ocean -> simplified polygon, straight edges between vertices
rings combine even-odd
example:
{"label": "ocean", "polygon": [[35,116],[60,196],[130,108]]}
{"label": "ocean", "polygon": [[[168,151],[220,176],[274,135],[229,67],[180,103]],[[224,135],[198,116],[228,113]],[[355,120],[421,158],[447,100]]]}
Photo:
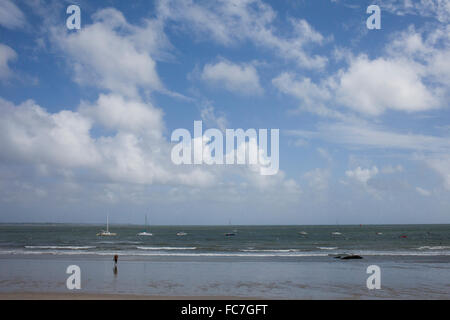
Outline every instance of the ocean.
{"label": "ocean", "polygon": [[[146,227],[110,225],[110,231],[118,235],[111,237],[100,237],[96,235],[105,226],[46,224],[42,225],[0,225],[0,292],[65,292],[66,266],[73,264],[79,265],[83,273],[83,292],[175,296],[228,296],[274,298],[332,298],[343,299],[450,298],[450,225],[375,225],[347,226],[343,225],[327,226],[150,226],[147,231],[154,236],[138,236]],[[366,285],[367,274],[366,269],[370,264],[381,267],[382,290],[369,290]],[[362,260],[347,260],[335,259],[336,254],[361,254]],[[119,258],[118,269],[113,270],[112,257],[117,254]]]}

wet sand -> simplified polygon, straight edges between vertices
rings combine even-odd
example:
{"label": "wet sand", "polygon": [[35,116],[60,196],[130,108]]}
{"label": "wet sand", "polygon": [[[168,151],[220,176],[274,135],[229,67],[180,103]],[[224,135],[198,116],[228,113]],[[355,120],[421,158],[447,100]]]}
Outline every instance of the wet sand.
{"label": "wet sand", "polygon": [[43,293],[21,292],[15,292],[13,293],[0,293],[0,300],[260,300],[262,298],[222,296],[164,296],[144,295],[122,294],[103,294],[81,293]]}
{"label": "wet sand", "polygon": [[[450,299],[450,262],[448,257],[366,257],[361,260],[338,260],[331,257],[320,257],[284,259],[204,258],[181,257],[141,258],[122,256],[116,271],[110,256],[48,255],[0,255],[0,299],[5,300],[23,299],[31,300],[206,300],[283,299],[336,299],[340,300],[355,299]],[[81,290],[68,290],[65,283],[69,275],[65,272],[69,265],[79,265],[81,272]],[[368,275],[366,270],[369,265],[378,265],[381,270],[381,290],[369,290],[366,285]]]}

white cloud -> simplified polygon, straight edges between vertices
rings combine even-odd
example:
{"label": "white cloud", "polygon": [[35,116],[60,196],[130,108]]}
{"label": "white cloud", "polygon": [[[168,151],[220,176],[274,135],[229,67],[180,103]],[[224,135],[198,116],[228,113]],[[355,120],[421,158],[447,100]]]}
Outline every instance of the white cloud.
{"label": "white cloud", "polygon": [[439,106],[439,101],[435,97],[435,93],[422,82],[421,77],[421,66],[404,60],[393,60],[381,58],[370,60],[365,56],[360,56],[352,61],[348,69],[339,76],[336,95],[340,103],[360,113],[371,115],[380,115],[387,109],[409,112],[423,111],[435,108]]}
{"label": "white cloud", "polygon": [[225,131],[227,127],[228,121],[226,117],[223,113],[217,113],[212,105],[208,103],[201,108],[200,115],[203,122],[208,126],[217,128],[224,132],[226,132]]}
{"label": "white cloud", "polygon": [[312,82],[310,78],[302,78],[301,80],[297,81],[294,74],[285,72],[281,74],[276,78],[272,79],[272,83],[282,92],[286,94],[289,94],[297,98],[307,105],[312,106],[318,103],[322,104],[327,101],[331,98],[331,93],[327,89],[316,84]]}
{"label": "white cloud", "polygon": [[295,97],[301,101],[301,109],[323,116],[337,118],[342,120],[349,117],[335,109],[341,105],[361,114],[376,116],[380,115],[388,109],[406,112],[416,112],[429,110],[441,106],[442,102],[439,98],[439,92],[431,89],[424,84],[421,77],[424,71],[422,66],[406,60],[381,58],[370,60],[366,56],[362,55],[350,60],[348,69],[339,71],[336,75],[330,77],[317,84],[306,78],[296,80],[294,74],[282,73],[271,81],[281,92]]}
{"label": "white cloud", "polygon": [[316,168],[316,169],[309,171],[304,174],[304,178],[308,179],[309,187],[315,190],[316,191],[322,191],[328,189],[328,183],[330,176],[330,171],[331,170],[327,169]]}
{"label": "white cloud", "polygon": [[247,64],[236,64],[226,61],[221,61],[215,64],[208,64],[204,66],[201,76],[202,79],[207,82],[212,83],[218,86],[223,86],[229,91],[248,95],[257,94],[262,94],[263,90],[260,85],[258,73],[254,66]]}
{"label": "white cloud", "polygon": [[101,94],[94,105],[83,102],[80,108],[80,113],[94,119],[103,126],[111,129],[135,133],[151,136],[155,138],[160,138],[163,130],[163,122],[162,118],[163,114],[161,110],[154,107],[149,103],[144,103],[137,100],[128,100],[121,96],[115,94],[107,95]]}
{"label": "white cloud", "polygon": [[[314,132],[312,131],[293,130],[286,132],[287,135],[309,140],[316,139],[322,140],[333,143],[342,144],[347,146],[352,149],[357,148],[363,150],[372,149],[387,150],[385,149],[410,151],[409,156],[411,160],[421,161],[436,172],[442,178],[443,184],[446,189],[450,190],[450,138],[430,135],[426,135],[410,133],[401,133],[392,131],[385,127],[375,126],[365,123],[328,123],[318,125],[318,130]],[[394,166],[388,166],[381,169],[381,172],[387,174],[401,172],[405,169],[400,165]]]}
{"label": "white cloud", "polygon": [[372,125],[365,123],[333,123],[329,124],[322,124],[318,126],[319,129],[315,137],[336,143],[345,144],[352,146],[357,146],[365,148],[385,148],[415,151],[449,152],[450,148],[450,140],[445,137],[408,133],[402,133],[394,132],[386,128]]}
{"label": "white cloud", "polygon": [[441,176],[443,183],[444,187],[448,190],[450,190],[450,152],[446,154],[434,155],[429,157],[425,159],[425,163],[437,173]]}
{"label": "white cloud", "polygon": [[292,33],[292,37],[282,37],[277,34],[275,25],[276,13],[269,5],[259,0],[222,0],[214,2],[206,1],[176,0],[160,0],[158,7],[158,16],[164,19],[175,21],[184,25],[188,33],[195,33],[203,38],[208,37],[221,44],[229,46],[239,42],[248,41],[258,46],[269,49],[284,59],[296,62],[301,67],[311,69],[320,69],[326,66],[327,58],[322,56],[309,54],[306,49],[307,44],[323,44],[326,40],[320,33],[313,29],[307,21],[303,20],[290,19]]}
{"label": "white cloud", "polygon": [[427,190],[420,187],[416,187],[416,190],[420,195],[425,196],[427,197],[431,195],[431,192]]}
{"label": "white cloud", "polygon": [[[62,33],[57,29],[53,28],[53,40],[56,45],[65,52],[73,69],[73,80],[80,84],[94,86],[127,96],[134,97],[138,96],[138,88],[150,91],[155,90],[164,90],[156,70],[156,62],[150,54],[161,51],[159,46],[167,43],[159,43],[157,33],[162,31],[161,28],[151,29],[152,26],[160,26],[155,23],[149,23],[141,28],[128,24],[121,12],[114,9],[102,9],[93,16],[93,24],[84,26],[81,30],[75,33]],[[140,41],[146,36],[148,37],[147,41]]]}
{"label": "white cloud", "polygon": [[317,151],[320,155],[321,156],[329,162],[332,162],[333,160],[332,156],[330,154],[326,149],[319,147],[318,146]]}
{"label": "white cloud", "polygon": [[[197,170],[179,170],[166,159],[170,153],[170,145],[162,137],[162,131],[161,114],[150,105],[146,106],[142,103],[113,95],[100,97],[96,104],[88,107],[83,105],[81,113],[64,110],[54,113],[50,113],[30,100],[16,107],[5,100],[0,100],[0,108],[2,113],[0,133],[3,160],[22,163],[33,166],[43,165],[56,170],[89,170],[92,181],[144,184],[183,184],[192,185],[212,183],[214,178],[212,172]],[[110,136],[102,136],[95,138],[91,135],[91,130],[96,121],[101,125],[115,129]],[[146,127],[147,120],[149,126],[147,132]],[[137,119],[142,116],[142,121]],[[106,120],[111,119],[111,124]]]}
{"label": "white cloud", "polygon": [[317,131],[311,131],[295,130],[287,131],[288,135],[297,137],[309,140],[314,139],[318,139],[334,143],[343,144],[353,148],[395,149],[402,150],[416,151],[440,153],[450,153],[450,139],[446,137],[410,133],[402,133],[393,131],[388,128],[380,126],[375,126],[365,122],[360,123],[348,122],[338,122],[336,123],[322,123],[317,126]]}
{"label": "white cloud", "polygon": [[382,168],[381,171],[384,174],[392,174],[396,173],[403,172],[403,166],[399,165],[395,166],[389,165]]}
{"label": "white cloud", "polygon": [[362,169],[361,167],[357,167],[357,168],[353,170],[349,170],[345,172],[347,176],[356,180],[361,183],[366,184],[371,179],[379,173],[378,167],[374,166],[372,168],[368,169]]}
{"label": "white cloud", "polygon": [[332,101],[333,93],[326,81],[320,84],[316,84],[309,78],[296,79],[295,74],[286,72],[281,74],[272,80],[272,84],[280,91],[285,94],[293,96],[300,101],[299,111],[305,111],[324,117],[334,118],[343,120],[349,117],[338,111],[327,106]]}
{"label": "white cloud", "polygon": [[[275,176],[261,176],[258,169],[251,166],[176,166],[170,161],[171,145],[162,134],[164,128],[161,111],[148,103],[114,94],[101,95],[95,103],[84,102],[77,111],[64,110],[51,114],[31,100],[17,106],[5,100],[0,100],[0,146],[3,151],[0,156],[1,163],[0,170],[8,168],[8,173],[18,181],[18,186],[29,185],[30,192],[37,192],[42,195],[59,193],[64,199],[78,201],[84,197],[96,197],[109,201],[137,197],[143,200],[144,194],[138,196],[129,190],[123,190],[128,185],[132,188],[139,186],[159,185],[178,188],[190,187],[199,192],[194,198],[200,200],[208,188],[216,187],[216,191],[208,191],[208,199],[218,199],[222,197],[232,197],[231,191],[242,190],[256,197],[270,191],[274,199],[278,198],[288,202],[297,200],[300,189],[294,180],[287,178],[282,170]],[[42,188],[42,177],[35,181],[27,172],[24,176],[17,176],[12,169],[16,163],[47,178],[52,183],[48,183],[49,193]],[[82,195],[80,190],[94,190],[93,194]],[[105,134],[97,135],[104,129],[108,129]],[[249,201],[245,196],[238,201]],[[77,192],[78,196],[72,196],[72,192]],[[96,137],[92,131],[98,132]]]}
{"label": "white cloud", "polygon": [[402,32],[395,34],[392,41],[387,47],[388,54],[394,57],[407,57],[410,61],[414,61],[423,65],[423,76],[442,88],[448,92],[450,85],[450,25],[444,25],[436,28],[428,32],[419,32],[412,26]]}
{"label": "white cloud", "polygon": [[10,68],[9,67],[9,63],[17,59],[17,55],[15,51],[11,48],[10,47],[0,43],[0,80],[4,80],[11,77],[13,74]]}
{"label": "white cloud", "polygon": [[26,19],[23,13],[14,3],[9,0],[2,0],[0,3],[0,25],[7,28],[11,29],[15,29],[24,27],[26,23]]}
{"label": "white cloud", "polygon": [[399,111],[408,113],[419,112],[445,107],[450,93],[450,26],[442,26],[430,32],[417,33],[412,26],[403,32],[395,34],[386,46],[385,55],[372,59],[364,54],[347,57],[346,62],[347,66],[335,73],[316,82],[306,77],[299,77],[291,73],[282,73],[271,81],[281,92],[297,98],[300,102],[300,109],[325,117],[331,117],[344,120],[352,116],[341,111],[343,106],[353,112],[367,116],[379,116],[390,110]]}
{"label": "white cloud", "polygon": [[374,3],[379,3],[383,9],[395,14],[400,15],[418,15],[426,17],[433,17],[442,23],[446,23],[450,22],[450,2],[447,0],[378,0]]}
{"label": "white cloud", "polygon": [[0,122],[2,156],[19,162],[26,163],[44,164],[52,166],[60,166],[68,168],[80,166],[92,166],[100,163],[101,158],[89,133],[91,126],[90,120],[76,113],[69,111],[61,111],[52,115],[32,101],[28,101],[16,106],[4,100],[0,100],[0,108],[2,115]]}

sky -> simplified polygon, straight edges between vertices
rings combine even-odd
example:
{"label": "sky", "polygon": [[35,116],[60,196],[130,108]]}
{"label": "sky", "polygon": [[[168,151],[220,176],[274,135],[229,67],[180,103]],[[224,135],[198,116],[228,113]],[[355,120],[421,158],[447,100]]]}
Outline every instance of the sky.
{"label": "sky", "polygon": [[[151,224],[381,224],[450,223],[450,0],[319,0],[273,1],[251,0],[64,1],[50,0],[0,0],[0,222],[104,223],[108,214],[110,223],[143,224],[145,214]],[[194,121],[203,121],[203,129],[279,129],[279,171],[274,175],[262,175],[251,165],[174,164],[171,159],[173,131],[181,127],[193,132]],[[81,29],[69,30],[66,25],[68,6],[73,4],[80,7]],[[381,12],[381,29],[368,29],[366,23],[371,14],[366,12],[368,5],[379,5]]]}

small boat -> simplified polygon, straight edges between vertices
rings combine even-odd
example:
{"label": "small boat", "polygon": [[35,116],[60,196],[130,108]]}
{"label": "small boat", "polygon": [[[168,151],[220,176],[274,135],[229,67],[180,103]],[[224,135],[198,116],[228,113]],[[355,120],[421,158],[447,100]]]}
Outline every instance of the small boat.
{"label": "small boat", "polygon": [[237,234],[233,233],[225,233],[225,236],[229,237],[230,236],[234,236]]}
{"label": "small boat", "polygon": [[[153,234],[145,231],[139,233],[136,235],[141,236],[153,236]],[[147,214],[145,217],[145,226],[147,230]]]}
{"label": "small boat", "polygon": [[109,230],[109,216],[107,216],[107,228],[105,232],[105,230],[101,230],[101,232],[97,233],[97,236],[117,236],[117,234],[115,233],[111,233]]}
{"label": "small boat", "polygon": [[300,231],[299,233],[298,231],[298,234],[303,235],[308,235],[308,233],[304,231]]}
{"label": "small boat", "polygon": [[338,232],[333,232],[330,234],[335,235],[342,235],[342,233]]}
{"label": "small boat", "polygon": [[179,232],[175,235],[180,236],[185,236],[188,234],[184,232]]}
{"label": "small boat", "polygon": [[383,233],[381,232],[376,232],[376,235],[383,235]]}

